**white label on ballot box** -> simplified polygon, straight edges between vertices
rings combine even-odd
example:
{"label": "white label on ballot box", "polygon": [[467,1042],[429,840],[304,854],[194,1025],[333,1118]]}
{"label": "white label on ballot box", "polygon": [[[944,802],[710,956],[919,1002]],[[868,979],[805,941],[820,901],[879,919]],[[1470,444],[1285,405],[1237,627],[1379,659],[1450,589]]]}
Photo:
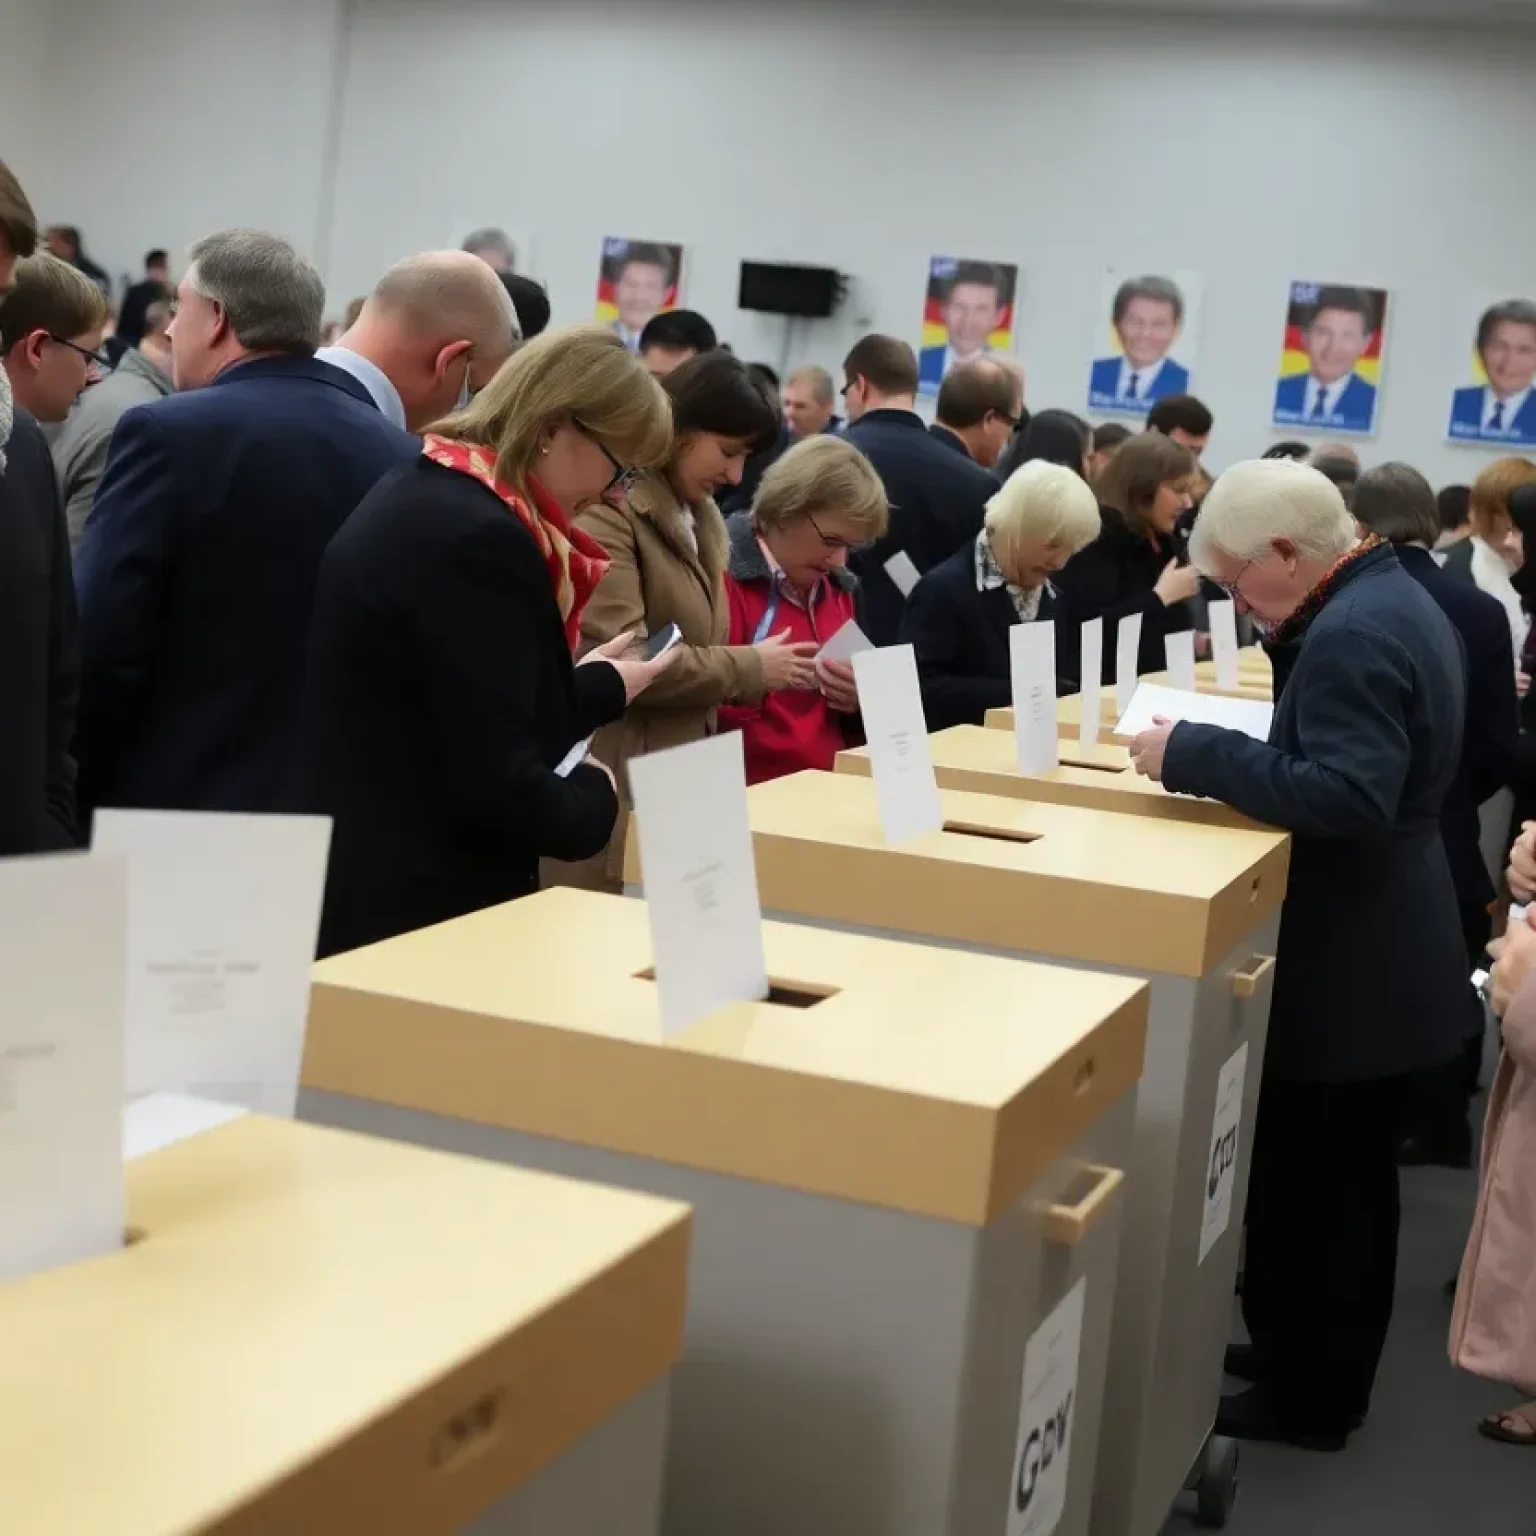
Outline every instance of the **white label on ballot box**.
{"label": "white label on ballot box", "polygon": [[1029,1339],[1025,1352],[1019,1427],[1007,1518],[1007,1536],[1052,1536],[1065,1510],[1068,1469],[1074,1428],[1087,1279],[1082,1277]]}
{"label": "white label on ballot box", "polygon": [[1101,723],[1101,700],[1103,653],[1103,618],[1096,618],[1082,624],[1080,656],[1080,718],[1079,743],[1082,748],[1089,748],[1097,743]]}
{"label": "white label on ballot box", "polygon": [[728,1003],[765,999],[769,991],[746,795],[742,736],[730,731],[699,742],[634,758],[629,766],[663,1035],[672,1036]]}
{"label": "white label on ballot box", "polygon": [[[1169,683],[1174,689],[1195,692],[1197,683],[1194,631],[1179,631],[1165,636],[1165,654]],[[1129,705],[1128,701],[1121,708],[1122,715]]]}
{"label": "white label on ballot box", "polygon": [[125,961],[127,945],[128,873],[125,861],[74,854],[0,861],[0,1282],[119,1249],[127,1219],[121,1148]]}
{"label": "white label on ballot box", "polygon": [[126,1054],[128,1097],[157,1092],[180,1092],[282,1117],[294,1115],[309,1003],[309,976],[317,939],[331,831],[330,818],[193,812],[102,810],[95,817],[92,851],[127,855],[129,866],[129,943]]}
{"label": "white label on ballot box", "polygon": [[1055,626],[1052,622],[1014,624],[1010,630],[1011,681],[1018,769],[1023,776],[1047,772],[1059,766],[1059,735],[1056,716],[1056,665]]}
{"label": "white label on ballot box", "polygon": [[1124,713],[1137,686],[1139,653],[1143,616],[1140,612],[1121,616],[1117,624],[1116,656],[1116,695],[1117,713]]}
{"label": "white label on ballot box", "polygon": [[1213,659],[1215,666],[1217,687],[1226,690],[1236,690],[1239,686],[1239,667],[1235,607],[1231,600],[1212,601],[1208,606]]}
{"label": "white label on ballot box", "polygon": [[857,653],[852,662],[885,839],[892,846],[942,827],[943,815],[931,754],[912,645],[898,645]]}
{"label": "white label on ballot box", "polygon": [[1207,1165],[1198,1263],[1203,1264],[1209,1253],[1228,1228],[1232,1210],[1241,1127],[1241,1115],[1249,1045],[1245,1042],[1223,1067],[1218,1079],[1210,1149]]}

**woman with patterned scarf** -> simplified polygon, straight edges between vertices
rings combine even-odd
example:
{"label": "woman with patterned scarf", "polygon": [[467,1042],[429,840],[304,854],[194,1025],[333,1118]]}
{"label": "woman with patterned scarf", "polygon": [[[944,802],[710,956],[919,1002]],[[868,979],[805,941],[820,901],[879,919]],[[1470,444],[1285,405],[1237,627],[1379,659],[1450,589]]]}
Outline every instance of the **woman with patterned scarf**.
{"label": "woman with patterned scarf", "polygon": [[421,457],[379,482],[326,550],[316,588],[302,729],[305,808],[335,818],[320,951],[332,954],[521,896],[537,888],[539,858],[587,858],[605,846],[619,808],[608,767],[573,750],[624,709],[670,662],[638,660],[627,633],[572,664],[583,610],[609,562],[599,545],[571,524],[573,511],[604,496],[619,497],[637,472],[660,465],[672,446],[671,409],[661,389],[615,335],[595,326],[543,334],[518,352],[468,405],[426,432]]}
{"label": "woman with patterned scarf", "polygon": [[1137,769],[1174,791],[1214,797],[1293,834],[1289,884],[1282,915],[1266,1058],[1251,1162],[1243,1307],[1252,1345],[1229,1351],[1228,1370],[1254,1384],[1222,1401],[1218,1433],[1337,1451],[1366,1415],[1393,1305],[1399,1217],[1397,1150],[1400,1101],[1414,1074],[1449,1063],[1461,1048],[1469,978],[1455,892],[1440,833],[1441,805],[1457,774],[1464,709],[1463,659],[1455,633],[1435,602],[1376,534],[1362,540],[1337,488],[1316,470],[1291,461],[1256,461],[1237,465],[1216,482],[1193,529],[1190,559],[1258,623],[1274,661],[1276,705],[1268,742],[1207,725],[1161,723],[1131,743]]}

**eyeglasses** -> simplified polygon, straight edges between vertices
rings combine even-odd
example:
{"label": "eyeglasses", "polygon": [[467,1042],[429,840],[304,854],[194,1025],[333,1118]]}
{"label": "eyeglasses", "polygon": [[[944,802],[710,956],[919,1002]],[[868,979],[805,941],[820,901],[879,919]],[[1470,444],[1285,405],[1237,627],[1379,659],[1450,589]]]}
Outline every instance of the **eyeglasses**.
{"label": "eyeglasses", "polygon": [[602,494],[606,495],[616,489],[627,495],[640,478],[641,471],[633,467],[626,467],[613,454],[599,436],[583,424],[573,419],[572,426],[596,445],[608,460],[613,469],[613,473]]}
{"label": "eyeglasses", "polygon": [[806,520],[820,538],[823,545],[830,550],[841,551],[852,553],[864,552],[873,547],[874,540],[851,541],[826,534],[819,526],[811,515],[807,512]]}
{"label": "eyeglasses", "polygon": [[74,352],[103,372],[111,371],[111,362],[102,354],[81,346],[53,333],[47,333],[51,341]]}
{"label": "eyeglasses", "polygon": [[1253,559],[1244,562],[1236,575],[1230,582],[1215,580],[1216,585],[1230,598],[1235,600],[1240,594],[1238,589],[1242,577],[1250,566],[1255,563]]}

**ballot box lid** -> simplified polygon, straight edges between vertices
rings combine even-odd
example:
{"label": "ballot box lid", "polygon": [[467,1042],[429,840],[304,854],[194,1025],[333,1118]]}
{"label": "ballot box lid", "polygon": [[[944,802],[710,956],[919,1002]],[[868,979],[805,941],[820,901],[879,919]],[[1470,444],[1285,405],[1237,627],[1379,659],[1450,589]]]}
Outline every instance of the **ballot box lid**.
{"label": "ballot box lid", "polygon": [[747,792],[759,887],[765,910],[1140,971],[1202,978],[1284,899],[1290,840],[1282,831],[1196,825],[1081,807],[940,789],[945,828],[889,848],[883,839],[874,780],[845,773],[807,772],[753,787]]}
{"label": "ballot box lid", "polygon": [[366,1532],[373,1536],[456,1530],[530,1477],[670,1368],[681,1351],[690,1216],[685,1205],[303,1124],[246,1116],[129,1162],[130,1241],[121,1251],[0,1287],[0,1528],[49,1536],[181,1536],[186,1533]]}
{"label": "ballot box lid", "polygon": [[[1101,696],[1100,728],[1097,742],[1084,749],[1078,744],[1082,715],[1082,700],[1079,694],[1063,695],[1056,700],[1058,734],[1064,743],[1070,742],[1078,753],[1093,755],[1095,761],[1112,759],[1098,757],[1099,753],[1124,752],[1128,740],[1113,733],[1118,717],[1113,689],[1106,689]],[[1012,707],[996,707],[986,711],[985,724],[987,728],[1012,732],[1016,723]]]}
{"label": "ballot box lid", "polygon": [[664,1040],[654,980],[648,914],[643,901],[557,888],[326,961],[315,968],[303,1080],[306,1086],[865,1204],[980,1225],[1013,1204],[1046,1166],[1133,1085],[1142,1071],[1147,989],[1135,980],[784,923],[763,925],[771,999],[730,1005]]}

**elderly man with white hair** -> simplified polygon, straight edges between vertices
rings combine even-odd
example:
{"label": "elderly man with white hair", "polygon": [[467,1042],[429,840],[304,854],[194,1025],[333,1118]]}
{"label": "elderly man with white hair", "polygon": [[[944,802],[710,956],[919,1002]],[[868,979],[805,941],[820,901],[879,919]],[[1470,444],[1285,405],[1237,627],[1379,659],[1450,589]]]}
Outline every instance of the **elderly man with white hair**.
{"label": "elderly man with white hair", "polygon": [[1317,470],[1288,460],[1237,464],[1216,482],[1193,529],[1190,556],[1263,630],[1275,665],[1276,708],[1268,742],[1207,725],[1161,723],[1131,743],[1136,767],[1171,790],[1216,798],[1294,834],[1250,1179],[1244,1313],[1253,1344],[1229,1353],[1229,1369],[1255,1385],[1222,1401],[1220,1433],[1337,1451],[1365,1416],[1393,1305],[1399,1209],[1396,1155],[1401,1098],[1413,1074],[1451,1061],[1463,1032],[1467,970],[1455,892],[1438,825],[1443,802],[1456,777],[1464,717],[1464,665],[1457,637],[1437,605],[1374,533],[1362,540],[1338,490]]}

